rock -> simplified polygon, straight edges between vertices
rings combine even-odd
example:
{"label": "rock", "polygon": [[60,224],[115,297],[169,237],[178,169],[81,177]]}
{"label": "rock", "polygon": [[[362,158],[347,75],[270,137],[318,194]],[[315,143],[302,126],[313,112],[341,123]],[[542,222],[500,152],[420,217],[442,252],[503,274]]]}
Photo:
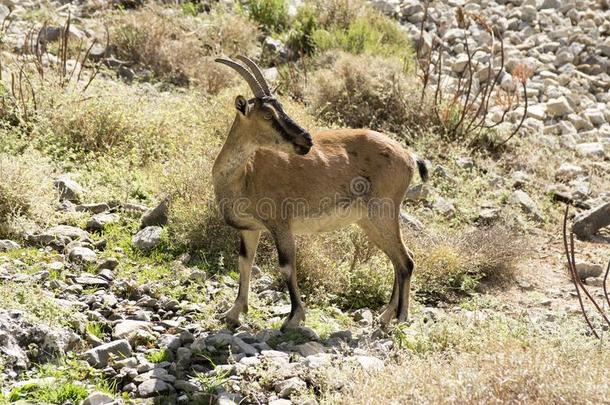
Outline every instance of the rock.
{"label": "rock", "polygon": [[201,389],[198,385],[192,382],[184,380],[176,380],[174,384],[174,387],[178,390],[186,392],[193,392],[200,391]]}
{"label": "rock", "polygon": [[460,54],[456,59],[453,64],[452,67],[453,72],[458,73],[462,73],[465,69],[468,64],[469,59],[467,54]]}
{"label": "rock", "polygon": [[9,240],[0,240],[0,252],[7,252],[11,250],[15,250],[20,248],[19,244],[13,241]]}
{"label": "rock", "polygon": [[402,224],[413,230],[417,232],[421,231],[424,227],[422,223],[417,219],[413,216],[409,214],[402,210],[401,210],[400,214],[401,224]]}
{"label": "rock", "polygon": [[586,240],[591,239],[598,230],[604,227],[610,226],[610,201],[581,213],[576,216],[573,221],[572,230],[577,237],[582,240]]}
{"label": "rock", "polygon": [[76,283],[85,287],[96,287],[105,288],[109,286],[109,281],[105,278],[92,275],[88,274],[83,274],[83,275],[76,277],[75,280]]}
{"label": "rock", "polygon": [[603,158],[605,157],[605,153],[603,144],[595,142],[596,143],[583,143],[576,145],[576,149],[579,154],[584,157],[592,157]]}
{"label": "rock", "polygon": [[542,104],[537,104],[532,106],[528,107],[527,113],[527,117],[529,117],[542,121],[546,116],[546,105]]}
{"label": "rock", "polygon": [[106,225],[113,224],[118,222],[120,218],[118,214],[110,213],[99,213],[101,214],[96,214],[91,217],[88,222],[86,226],[88,230],[93,231],[98,231],[103,230]]}
{"label": "rock", "polygon": [[354,320],[364,326],[372,325],[373,321],[373,314],[371,310],[367,308],[363,308],[363,309],[356,310],[354,313]]}
{"label": "rock", "polygon": [[321,344],[317,342],[313,341],[312,342],[308,342],[294,346],[293,349],[301,355],[301,356],[306,357],[314,355],[325,352],[325,347]]}
{"label": "rock", "polygon": [[98,262],[97,267],[98,271],[102,270],[103,269],[114,270],[119,264],[119,260],[114,257],[108,257],[103,259],[102,259]]}
{"label": "rock", "polygon": [[604,269],[601,265],[587,262],[579,260],[576,260],[575,265],[577,273],[581,280],[583,280],[592,277],[599,277],[602,273]]}
{"label": "rock", "polygon": [[280,64],[287,62],[290,58],[290,52],[286,47],[283,42],[268,35],[264,40],[262,46],[263,54],[265,58],[274,62]]}
{"label": "rock", "polygon": [[553,117],[558,117],[566,115],[572,113],[573,111],[565,97],[561,96],[561,97],[554,99],[549,100],[546,105],[546,112]]}
{"label": "rock", "polygon": [[151,332],[151,328],[152,324],[150,322],[133,320],[124,320],[117,323],[113,329],[113,334],[114,338],[131,340],[137,333],[138,331],[142,331]]}
{"label": "rock", "polygon": [[604,285],[604,278],[602,277],[589,277],[584,280],[585,284],[588,285],[596,287],[603,287]]}
{"label": "rock", "polygon": [[293,377],[283,381],[275,382],[274,389],[278,394],[281,398],[287,398],[295,394],[297,394],[306,389],[306,383],[298,377]]}
{"label": "rock", "polygon": [[110,206],[106,203],[94,203],[90,204],[83,204],[75,206],[75,210],[78,212],[89,212],[93,214],[99,214],[104,212],[110,210]]}
{"label": "rock", "polygon": [[74,240],[89,240],[89,234],[85,231],[76,227],[65,225],[59,225],[46,230],[40,234],[28,236],[28,240],[32,243],[38,244],[46,246],[61,247],[62,249],[69,243]]}
{"label": "rock", "polygon": [[584,175],[586,173],[582,167],[573,164],[567,163],[562,163],[558,170],[556,171],[555,176],[556,179],[565,182],[573,180],[580,176]]}
{"label": "rock", "polygon": [[104,368],[109,365],[107,364],[111,357],[119,359],[131,357],[132,353],[128,340],[123,339],[110,342],[89,350],[83,354],[83,359],[87,361],[92,367],[99,368]]}
{"label": "rock", "polygon": [[351,358],[365,371],[370,372],[379,371],[383,370],[385,366],[382,360],[371,356],[358,355]]}
{"label": "rock", "polygon": [[417,201],[426,200],[430,193],[430,187],[424,184],[419,184],[414,186],[409,187],[405,196],[406,199],[413,201]]}
{"label": "rock", "polygon": [[151,226],[163,226],[167,224],[168,220],[169,209],[171,200],[169,196],[161,201],[157,206],[147,211],[142,215],[140,229],[145,228]]}
{"label": "rock", "polygon": [[144,250],[150,250],[158,246],[161,242],[162,228],[158,226],[149,226],[139,231],[132,239],[132,244],[137,248]]}
{"label": "rock", "polygon": [[138,393],[140,397],[145,398],[166,394],[170,392],[170,387],[167,383],[162,380],[158,379],[150,379],[141,383],[138,387]]}
{"label": "rock", "polygon": [[281,399],[282,398],[278,399],[272,400],[267,404],[272,405],[293,405],[291,401],[286,399]]}
{"label": "rock", "polygon": [[82,402],[82,405],[101,405],[113,403],[114,399],[106,394],[99,392],[95,392],[91,394]]}
{"label": "rock", "polygon": [[441,215],[445,217],[450,218],[454,216],[456,212],[455,204],[451,201],[441,197],[437,197],[433,204],[433,209]]}
{"label": "rock", "polygon": [[543,220],[542,215],[536,203],[532,200],[530,196],[522,190],[517,190],[513,192],[510,198],[510,201],[515,204],[519,205],[524,212],[530,215],[535,219],[539,221]]}
{"label": "rock", "polygon": [[60,191],[60,201],[69,201],[75,203],[79,203],[82,197],[84,191],[82,187],[76,182],[68,177],[63,176],[54,181],[54,186]]}
{"label": "rock", "polygon": [[232,349],[234,354],[235,353],[242,353],[246,355],[247,356],[253,356],[257,354],[259,352],[254,347],[246,343],[241,339],[237,337],[233,337],[231,344]]}
{"label": "rock", "polygon": [[91,264],[97,261],[97,254],[92,250],[86,247],[78,246],[71,248],[68,252],[68,258],[72,263]]}

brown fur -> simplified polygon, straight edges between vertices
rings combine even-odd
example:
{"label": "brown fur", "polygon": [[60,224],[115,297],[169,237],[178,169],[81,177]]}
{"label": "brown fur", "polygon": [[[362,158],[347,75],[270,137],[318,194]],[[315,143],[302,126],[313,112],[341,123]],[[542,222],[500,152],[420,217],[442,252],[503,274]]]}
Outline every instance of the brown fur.
{"label": "brown fur", "polygon": [[395,281],[391,301],[381,318],[385,324],[395,317],[402,321],[407,319],[410,276],[413,269],[413,262],[401,239],[399,224],[400,206],[416,167],[415,157],[397,142],[380,133],[362,129],[329,130],[313,134],[314,144],[306,155],[298,155],[291,148],[300,141],[282,139],[262,115],[266,110],[256,103],[244,114],[239,112],[224,146],[215,163],[213,173],[216,196],[227,222],[242,231],[242,252],[240,258],[240,291],[235,305],[225,316],[230,323],[238,323],[239,313],[247,310],[247,294],[250,271],[261,231],[270,231],[277,245],[281,270],[285,274],[291,295],[292,311],[283,327],[296,326],[304,317],[304,310],[298,292],[296,281],[294,234],[329,231],[356,222],[372,241],[389,256],[395,266]]}

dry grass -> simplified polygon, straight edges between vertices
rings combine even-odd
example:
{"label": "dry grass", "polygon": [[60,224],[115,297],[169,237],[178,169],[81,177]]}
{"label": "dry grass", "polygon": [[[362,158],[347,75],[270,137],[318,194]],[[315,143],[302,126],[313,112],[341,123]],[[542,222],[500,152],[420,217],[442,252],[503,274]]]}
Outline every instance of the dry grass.
{"label": "dry grass", "polygon": [[522,247],[521,237],[514,232],[500,225],[489,227],[457,232],[448,232],[444,230],[433,235],[407,235],[406,243],[415,255],[416,266],[414,283],[418,295],[428,302],[454,300],[466,294],[474,292],[479,282],[484,281],[494,284],[500,284],[513,279],[519,261],[523,259],[526,253]]}
{"label": "dry grass", "polygon": [[609,390],[607,381],[610,364],[610,352],[595,340],[582,335],[567,321],[555,330],[545,331],[539,326],[524,320],[515,321],[504,317],[490,317],[478,322],[472,317],[457,316],[418,331],[412,331],[399,354],[399,359],[380,373],[371,375],[357,371],[349,371],[334,379],[343,381],[345,385],[340,394],[328,394],[325,403],[364,404],[380,403],[389,404],[415,403],[428,404],[548,404],[562,404],[605,403]]}
{"label": "dry grass", "polygon": [[0,158],[0,237],[19,237],[26,231],[32,230],[36,225],[43,225],[51,219],[53,211],[52,206],[58,196],[53,187],[53,177],[54,169],[49,160],[36,151],[28,149],[22,154],[17,156],[1,153]]}
{"label": "dry grass", "polygon": [[399,134],[411,139],[431,122],[423,116],[426,110],[415,100],[417,92],[414,78],[408,77],[405,73],[405,65],[398,59],[389,59],[366,55],[356,56],[344,53],[330,55],[320,57],[330,61],[329,66],[318,70],[309,77],[305,92],[305,96],[313,112],[327,121],[344,126],[356,128],[364,127]]}
{"label": "dry grass", "polygon": [[212,11],[194,16],[185,15],[174,9],[162,9],[153,5],[124,15],[115,22],[112,32],[112,42],[116,47],[119,58],[129,61],[142,68],[150,69],[157,78],[179,85],[194,85],[213,95],[233,83],[236,75],[213,62],[213,55],[240,53],[253,56],[257,51],[257,39],[259,32],[255,25],[243,17],[235,14],[231,14],[219,8]]}

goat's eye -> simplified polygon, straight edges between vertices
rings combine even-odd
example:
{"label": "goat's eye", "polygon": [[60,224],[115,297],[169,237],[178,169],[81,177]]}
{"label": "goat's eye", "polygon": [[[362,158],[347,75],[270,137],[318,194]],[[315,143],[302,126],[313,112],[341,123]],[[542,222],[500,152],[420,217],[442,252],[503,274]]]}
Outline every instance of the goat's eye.
{"label": "goat's eye", "polygon": [[265,113],[263,116],[265,120],[271,120],[272,118],[273,117],[271,113]]}

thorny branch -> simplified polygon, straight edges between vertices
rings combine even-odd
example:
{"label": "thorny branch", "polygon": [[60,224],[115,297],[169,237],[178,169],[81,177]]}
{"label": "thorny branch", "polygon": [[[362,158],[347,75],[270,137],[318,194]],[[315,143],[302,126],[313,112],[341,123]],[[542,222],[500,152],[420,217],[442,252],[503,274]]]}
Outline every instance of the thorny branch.
{"label": "thorny branch", "polygon": [[[424,28],[427,21],[430,1],[424,3],[424,17],[421,24],[417,54],[419,73],[422,86],[421,99],[424,100],[427,90],[431,88],[433,92],[433,107],[440,124],[444,127],[446,136],[453,140],[470,139],[473,145],[481,131],[496,127],[504,122],[509,112],[516,111],[522,102],[518,92],[522,90],[524,107],[521,120],[507,138],[500,142],[498,146],[504,145],[518,133],[526,118],[528,106],[526,83],[533,71],[521,63],[513,68],[514,90],[497,89],[504,71],[505,56],[503,37],[482,16],[465,11],[461,6],[456,9],[457,26],[462,30],[462,44],[465,50],[466,62],[464,69],[458,76],[456,84],[444,77],[443,68],[444,62],[443,51],[448,48],[439,32],[439,37],[434,37],[428,49],[426,49]],[[472,40],[469,29],[474,23],[490,35],[489,53],[486,68],[479,70],[480,62],[474,59],[477,53],[485,51],[481,48],[471,49]],[[490,124],[487,119],[490,108],[498,106],[503,110],[497,123]],[[500,66],[494,67],[494,57],[499,47]]]}
{"label": "thorny branch", "polygon": [[[575,254],[574,235],[571,231],[568,238],[567,226],[569,210],[569,204],[566,204],[566,208],[563,223],[563,237],[564,247],[568,268],[570,272],[570,276],[575,287],[581,310],[583,316],[593,335],[599,340],[600,336],[595,329],[588,315],[584,305],[582,294],[586,296],[600,314],[603,320],[610,326],[610,320],[602,308],[589,292],[582,282],[576,270]],[[610,309],[610,298],[607,289],[607,281],[610,271],[610,260],[603,279],[603,289],[606,302]]]}

